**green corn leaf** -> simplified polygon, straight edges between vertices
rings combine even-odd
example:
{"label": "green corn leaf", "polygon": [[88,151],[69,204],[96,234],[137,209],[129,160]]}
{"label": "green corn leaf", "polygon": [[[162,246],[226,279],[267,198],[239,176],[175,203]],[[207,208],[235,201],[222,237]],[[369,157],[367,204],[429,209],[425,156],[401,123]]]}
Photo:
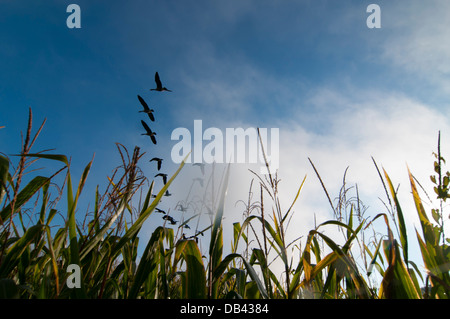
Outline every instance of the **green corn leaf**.
{"label": "green corn leaf", "polygon": [[230,262],[236,258],[241,258],[242,261],[247,271],[247,272],[251,278],[256,284],[261,295],[264,299],[269,299],[269,296],[264,286],[256,272],[250,263],[248,262],[239,254],[238,254],[233,253],[226,256],[216,268],[214,273],[214,277],[216,278],[220,278],[225,270],[228,266]]}
{"label": "green corn leaf", "polygon": [[[161,199],[170,185],[179,173],[184,166],[186,160],[190,154],[188,154],[185,159],[180,165],[178,169],[162,188],[158,193],[152,202],[148,207],[148,208],[142,211],[137,219],[134,223],[126,232],[121,238],[114,249],[113,254],[114,255],[120,250],[122,246],[134,236],[138,233],[146,219],[149,217],[159,203]],[[124,208],[127,201],[124,201],[122,211]],[[153,187],[149,188],[152,189]]]}
{"label": "green corn leaf", "polygon": [[173,260],[173,264],[172,268],[174,272],[176,271],[178,264],[178,263],[181,259],[184,249],[188,241],[186,240],[179,240],[176,245],[175,250],[175,254]]}
{"label": "green corn leaf", "polygon": [[260,221],[263,226],[268,231],[270,235],[273,239],[273,241],[269,241],[270,244],[275,250],[285,264],[289,263],[286,256],[283,242],[279,234],[272,226],[269,222],[261,217],[261,216],[252,215],[248,217],[247,217],[243,223],[241,229],[241,235],[247,226],[248,227],[250,223],[253,219],[256,219]]}
{"label": "green corn leaf", "polygon": [[183,250],[183,257],[186,262],[185,283],[185,298],[190,299],[206,299],[206,272],[203,264],[202,255],[199,249],[195,240],[188,240]]}
{"label": "green corn leaf", "polygon": [[0,213],[1,220],[5,221],[14,213],[20,209],[32,196],[38,192],[40,188],[47,184],[50,180],[50,178],[39,176],[37,176],[30,181],[19,193],[16,200],[14,208],[14,212],[11,211],[11,204],[7,205]]}
{"label": "green corn leaf", "polygon": [[353,229],[353,211],[354,206],[352,203],[349,216],[348,224],[349,228],[347,230],[347,237],[348,239],[351,235],[350,229]]}
{"label": "green corn leaf", "polygon": [[321,271],[327,267],[331,266],[338,258],[339,257],[337,253],[336,252],[332,252],[330,253],[322,259],[312,268],[310,276],[311,276],[311,279],[314,279]]}
{"label": "green corn leaf", "polygon": [[[29,157],[33,157],[47,159],[54,160],[62,162],[67,166],[69,166],[69,163],[67,158],[65,155],[57,154],[28,154],[25,156]],[[13,156],[21,156],[23,155],[17,154]]]}
{"label": "green corn leaf", "polygon": [[159,243],[164,237],[164,231],[163,227],[158,227],[153,233],[145,249],[138,266],[135,277],[128,296],[129,299],[136,299],[141,288],[148,276],[156,267],[159,259],[165,257],[158,255],[159,251],[158,247]]}
{"label": "green corn leaf", "polygon": [[383,279],[380,291],[380,296],[383,296],[388,299],[420,299],[420,289],[418,292],[414,283],[405,265],[400,257],[400,252],[396,240],[385,240],[383,243],[386,256],[388,260],[388,268],[385,273]]}
{"label": "green corn leaf", "polygon": [[354,234],[355,232],[350,226],[342,222],[341,222],[334,220],[328,220],[330,221],[326,221],[317,226],[317,229],[324,226],[329,225],[336,225],[341,227],[346,228],[349,233],[350,234]]}
{"label": "green corn leaf", "polygon": [[419,195],[412,175],[409,171],[409,168],[408,170],[414,202],[416,207],[424,236],[426,241],[434,244],[436,246],[437,242],[434,232],[432,228],[432,225],[428,218],[422,203]]}
{"label": "green corn leaf", "polygon": [[0,204],[2,203],[4,196],[6,192],[6,186],[9,169],[9,163],[8,159],[0,155]]}
{"label": "green corn leaf", "polygon": [[[75,215],[78,200],[84,186],[92,164],[92,159],[85,168],[80,179],[75,197],[73,197],[72,183],[71,179],[70,170],[67,174],[67,190],[68,212],[68,223],[67,223],[69,234],[70,264],[81,265],[80,261],[81,261],[78,241],[76,220]],[[83,280],[81,280],[81,288],[77,289],[74,289],[74,297],[79,298],[85,299],[86,297],[85,286]],[[82,268],[81,270],[81,277],[83,278]]]}
{"label": "green corn leaf", "polygon": [[1,279],[0,280],[0,299],[19,299],[20,297],[19,287],[17,285],[14,280],[7,278],[3,278]]}
{"label": "green corn leaf", "polygon": [[261,269],[266,289],[269,294],[269,297],[272,298],[272,281],[276,285],[283,298],[287,297],[286,293],[273,272],[272,272],[268,266],[267,260],[264,253],[261,249],[252,249],[252,255],[250,261],[250,265],[254,265],[257,260]]}
{"label": "green corn leaf", "polygon": [[[186,161],[183,161],[176,172],[158,193],[151,204],[145,206],[134,223],[119,240],[111,253],[114,256],[120,252],[121,248],[137,234],[145,221],[151,214],[172,182],[182,169]],[[115,213],[96,234],[83,248],[80,254],[80,258],[83,259],[99,242],[103,240],[104,236],[116,220],[125,209],[129,200],[129,196],[123,196]],[[149,199],[153,190],[154,182],[152,183],[146,197]],[[188,153],[185,159],[186,160],[189,155]]]}
{"label": "green corn leaf", "polygon": [[439,269],[438,264],[434,255],[429,250],[429,246],[427,246],[427,245],[419,234],[417,230],[416,231],[416,235],[419,243],[420,251],[421,249],[422,258],[428,273],[435,271],[437,275],[437,273],[440,271],[436,271]]}
{"label": "green corn leaf", "polygon": [[217,297],[218,289],[218,280],[213,275],[217,266],[221,263],[222,259],[223,247],[223,235],[222,222],[224,211],[225,199],[227,192],[228,183],[230,168],[230,164],[229,164],[225,173],[225,176],[223,181],[218,205],[213,224],[213,227],[211,233],[211,237],[209,251],[209,275],[208,279],[210,288],[209,292],[210,296],[215,299]]}
{"label": "green corn leaf", "polygon": [[[126,201],[128,200],[128,196],[124,196],[121,200],[119,205],[113,216],[111,216],[107,222],[100,228],[99,228],[94,237],[90,239],[82,249],[80,253],[80,257],[81,259],[85,258],[90,251],[96,247],[99,242],[103,240],[105,235],[120,215],[122,214],[126,207]],[[120,250],[127,241],[131,240],[132,237],[136,235],[136,232],[131,233],[129,228],[127,231],[128,235],[126,240],[121,240],[115,251],[116,252],[120,251]],[[141,219],[142,213],[137,221],[135,223]],[[153,183],[150,188],[152,190]]]}
{"label": "green corn leaf", "polygon": [[[233,233],[232,252],[234,253],[238,252],[237,251],[239,241],[241,232],[241,226],[239,222],[235,223],[233,223]],[[247,242],[246,235],[242,234],[242,237],[247,244]]]}
{"label": "green corn leaf", "polygon": [[375,252],[373,255],[373,256],[369,265],[369,268],[367,272],[367,275],[370,276],[372,272],[372,268],[376,263],[377,258],[379,255],[379,250],[381,246],[382,242],[382,240],[380,240],[377,245]]}
{"label": "green corn leaf", "polygon": [[347,233],[350,235],[347,240],[347,241],[342,248],[342,249],[346,254],[350,249],[351,245],[353,241],[354,240],[356,239],[358,234],[361,230],[364,225],[365,221],[364,219],[357,228],[353,231]]}
{"label": "green corn leaf", "polygon": [[304,179],[303,179],[301,184],[293,201],[291,205],[283,217],[281,221],[281,223],[284,223],[285,220],[289,214],[298,198],[300,194],[300,192],[305,182],[307,176],[305,175]]}
{"label": "green corn leaf", "polygon": [[[388,175],[385,170],[383,170],[393,199],[396,207],[397,217],[399,226],[400,236],[400,240],[402,248],[403,254],[404,259],[406,264],[408,263],[408,243],[406,227],[402,210],[392,183]],[[410,178],[412,178],[412,176],[410,173]]]}
{"label": "green corn leaf", "polygon": [[15,242],[11,248],[7,251],[6,255],[3,260],[0,267],[0,278],[4,278],[8,277],[8,274],[12,271],[19,261],[21,255],[29,246],[35,239],[40,237],[45,226],[40,224],[38,224],[29,228],[19,240]]}
{"label": "green corn leaf", "polygon": [[222,236],[222,220],[224,211],[225,199],[227,192],[230,165],[228,164],[227,169],[223,183],[218,206],[215,216],[211,236],[210,248],[209,251],[211,258],[212,270],[220,263],[222,256],[223,241]]}
{"label": "green corn leaf", "polygon": [[[355,287],[357,291],[357,295],[361,298],[366,299],[370,297],[370,295],[367,284],[360,274],[359,274],[356,266],[352,259],[346,254],[343,251],[332,239],[325,235],[317,231],[313,230],[309,232],[312,234],[319,235],[327,244],[338,256],[340,261],[344,263],[347,268],[348,268],[349,274]],[[313,275],[312,270],[310,276]]]}

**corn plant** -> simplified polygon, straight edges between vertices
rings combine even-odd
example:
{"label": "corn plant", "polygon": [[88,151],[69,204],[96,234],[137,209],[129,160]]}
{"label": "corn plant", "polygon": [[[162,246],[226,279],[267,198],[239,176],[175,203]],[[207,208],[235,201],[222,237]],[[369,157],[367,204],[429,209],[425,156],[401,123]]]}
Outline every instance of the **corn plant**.
{"label": "corn plant", "polygon": [[[137,297],[141,292],[142,287],[148,287],[151,276],[142,276],[142,271],[153,267],[165,270],[167,266],[162,242],[165,238],[173,247],[173,230],[157,228],[148,244],[143,261],[137,266],[137,247],[139,239],[137,235],[146,219],[150,216],[157,204],[184,164],[183,162],[173,176],[151,202],[154,183],[152,182],[136,220],[131,223],[126,222],[125,213],[132,212],[131,204],[133,196],[143,184],[137,183],[139,148],[135,148],[132,159],[122,166],[124,172],[117,182],[110,179],[107,203],[101,208],[99,192],[96,192],[94,217],[89,223],[87,231],[84,233],[75,216],[79,199],[92,165],[92,161],[85,167],[75,192],[73,187],[69,161],[65,155],[29,152],[43,125],[31,140],[32,114],[30,110],[28,127],[17,170],[10,174],[10,160],[2,156],[0,160],[1,183],[0,192],[3,205],[1,212],[0,275],[2,287],[7,297],[19,295],[23,298],[117,298]],[[51,222],[58,212],[55,206],[60,197],[49,206],[50,195],[49,186],[53,178],[66,170],[65,184],[67,201],[66,210],[66,218],[63,226],[52,233]],[[63,163],[64,167],[49,177],[37,176],[21,189],[21,183],[26,169],[30,164],[30,158],[32,163],[37,159],[45,159]],[[26,227],[22,209],[40,190],[42,194],[42,202],[37,223],[29,228]],[[66,271],[69,265],[79,265],[81,272],[80,288],[70,289],[65,283],[69,275]],[[155,283],[161,288],[156,296],[168,297],[168,284],[163,270]],[[191,244],[186,246],[185,257],[192,255],[193,248]],[[152,290],[147,290],[151,296]]]}
{"label": "corn plant", "polygon": [[[294,213],[294,206],[306,181],[306,176],[300,180],[292,202],[287,209],[282,206],[279,195],[277,172],[271,172],[263,178],[255,174],[258,199],[253,198],[253,180],[251,184],[243,221],[233,223],[233,235],[229,254],[224,254],[223,217],[226,212],[225,202],[231,166],[226,167],[219,187],[212,182],[211,202],[207,209],[212,213],[209,225],[187,238],[182,233],[184,226],[202,212],[182,221],[177,229],[164,226],[156,227],[145,244],[140,240],[140,230],[183,167],[184,161],[163,187],[156,192],[154,181],[147,180],[139,166],[143,154],[137,146],[130,155],[124,145],[116,144],[123,163],[108,178],[105,192],[101,193],[98,186],[92,197],[94,210],[80,218],[80,197],[88,182],[93,160],[86,165],[75,187],[71,173],[71,163],[65,155],[30,151],[46,121],[32,137],[32,113],[30,109],[28,124],[20,153],[11,157],[0,155],[0,297],[32,299],[71,298],[136,299],[220,298],[283,299],[306,298],[341,299],[421,299],[448,299],[450,286],[449,269],[450,250],[444,232],[444,204],[449,195],[449,173],[443,173],[445,161],[440,152],[440,134],[434,169],[436,175],[430,176],[440,207],[431,209],[431,220],[418,193],[420,188],[430,197],[408,169],[413,201],[420,221],[420,227],[415,234],[426,270],[424,278],[409,253],[411,237],[407,232],[405,217],[396,189],[387,172],[379,169],[373,160],[387,195],[386,211],[368,219],[357,187],[348,187],[345,179],[334,204],[315,165],[310,161],[325,194],[334,218],[317,225],[306,234],[296,234],[295,240],[288,242],[289,223]],[[32,166],[37,160],[57,164],[54,173],[49,176],[28,177]],[[342,242],[327,235],[324,230],[335,227],[342,236]],[[210,235],[206,250],[202,252],[199,237],[209,230]],[[373,227],[380,220],[386,233],[375,232]],[[279,274],[273,265],[280,262],[283,269]],[[382,278],[380,284],[374,283],[375,272]],[[366,237],[366,231],[373,231],[374,236]],[[19,159],[16,168],[13,159]],[[78,280],[73,276],[78,270]]]}

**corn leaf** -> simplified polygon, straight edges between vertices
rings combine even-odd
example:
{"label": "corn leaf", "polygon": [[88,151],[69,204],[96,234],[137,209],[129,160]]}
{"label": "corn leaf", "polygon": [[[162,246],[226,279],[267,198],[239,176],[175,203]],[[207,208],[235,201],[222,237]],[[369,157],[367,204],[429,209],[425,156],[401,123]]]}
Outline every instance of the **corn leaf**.
{"label": "corn leaf", "polygon": [[151,214],[159,203],[161,199],[164,195],[166,191],[184,166],[185,165],[185,161],[190,154],[188,154],[185,159],[180,165],[178,169],[162,188],[158,193],[148,208],[142,211],[137,219],[120,240],[115,248],[116,253],[127,241],[139,232],[142,226],[145,221]]}
{"label": "corn leaf", "polygon": [[426,241],[433,244],[437,244],[437,242],[433,228],[431,223],[428,218],[422,203],[415,184],[412,174],[408,170],[414,202],[417,210],[424,237]]}
{"label": "corn leaf", "polygon": [[388,184],[391,195],[394,200],[395,205],[396,209],[399,228],[400,236],[400,240],[402,248],[403,253],[403,257],[406,264],[408,263],[408,243],[406,227],[402,210],[392,183],[388,175],[385,170],[383,170]]}
{"label": "corn leaf", "polygon": [[164,233],[163,227],[158,227],[153,233],[145,249],[138,266],[134,280],[127,298],[132,299],[136,299],[141,288],[150,273],[156,268],[159,258],[161,258],[158,254],[159,250],[158,249],[159,242],[163,239]]}
{"label": "corn leaf", "polygon": [[3,278],[1,279],[0,280],[0,299],[19,299],[20,295],[19,288],[15,282],[15,281],[9,278]]}
{"label": "corn leaf", "polygon": [[9,169],[9,163],[8,159],[0,155],[0,204],[2,203],[5,192],[7,180]]}
{"label": "corn leaf", "polygon": [[218,278],[222,276],[223,273],[228,266],[228,265],[233,259],[237,258],[241,258],[242,261],[247,271],[247,272],[251,278],[256,284],[261,295],[264,299],[269,299],[269,296],[264,286],[256,272],[250,263],[246,261],[244,257],[243,257],[239,254],[232,253],[232,254],[227,255],[222,261],[216,268],[215,270],[214,277]]}
{"label": "corn leaf", "polygon": [[42,231],[45,226],[40,224],[33,226],[29,228],[19,240],[15,242],[13,246],[7,251],[6,255],[2,261],[0,268],[0,278],[4,278],[8,277],[8,275],[14,268],[18,263],[22,254],[36,238],[42,236]]}
{"label": "corn leaf", "polygon": [[230,165],[228,165],[223,182],[220,197],[219,202],[215,216],[212,230],[209,251],[209,284],[210,288],[209,293],[211,298],[217,298],[218,288],[218,278],[213,276],[215,272],[216,267],[220,264],[222,260],[223,244],[223,234],[222,223],[223,215],[224,211],[225,199],[227,192]]}
{"label": "corn leaf", "polygon": [[1,211],[0,216],[2,221],[7,220],[10,216],[21,208],[32,196],[38,192],[40,188],[47,184],[50,180],[50,178],[39,176],[37,176],[30,181],[19,193],[17,197],[14,208],[14,212],[11,211],[11,204],[8,205]]}
{"label": "corn leaf", "polygon": [[203,263],[202,256],[195,240],[188,240],[183,250],[183,257],[186,261],[185,284],[185,298],[190,299],[202,299],[206,298],[206,272]]}
{"label": "corn leaf", "polygon": [[281,223],[283,223],[289,214],[298,198],[300,194],[300,192],[305,182],[307,176],[305,175],[294,199],[291,205],[283,217],[281,221]]}

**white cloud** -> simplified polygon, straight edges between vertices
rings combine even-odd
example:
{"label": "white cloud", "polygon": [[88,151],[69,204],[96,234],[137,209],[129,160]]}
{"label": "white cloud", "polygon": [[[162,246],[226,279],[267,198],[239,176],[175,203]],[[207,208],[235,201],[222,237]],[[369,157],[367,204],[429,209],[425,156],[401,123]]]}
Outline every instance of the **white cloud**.
{"label": "white cloud", "polygon": [[[407,165],[425,188],[430,196],[434,197],[429,177],[433,172],[433,157],[431,152],[436,152],[438,130],[441,130],[443,155],[445,153],[445,140],[449,138],[450,127],[444,116],[427,106],[401,95],[385,92],[367,92],[361,91],[356,95],[350,96],[340,92],[325,90],[323,95],[318,91],[319,95],[311,99],[318,108],[328,104],[328,116],[317,119],[317,126],[327,128],[320,132],[307,131],[302,125],[293,123],[281,129],[280,159],[281,163],[279,175],[281,179],[280,193],[284,207],[288,207],[303,176],[307,174],[308,178],[296,206],[296,214],[292,222],[295,233],[291,234],[291,238],[297,237],[299,233],[306,236],[308,230],[312,228],[313,214],[315,214],[319,223],[332,218],[332,213],[324,192],[307,158],[310,157],[320,174],[333,201],[338,195],[345,169],[349,166],[347,177],[347,186],[358,185],[359,195],[364,204],[370,206],[365,214],[372,217],[386,211],[379,198],[387,202],[383,186],[371,158],[374,157],[380,169],[385,168],[395,187],[400,184],[399,197],[406,220],[410,242],[410,253],[420,265],[420,256],[413,227],[421,230],[412,198],[410,184],[408,178]],[[382,222],[379,229],[386,234],[385,227]],[[362,102],[364,95],[373,97]],[[352,190],[352,197],[357,194]],[[431,207],[426,206],[428,213]],[[447,221],[446,232],[449,231]]]}
{"label": "white cloud", "polygon": [[[395,187],[400,184],[399,197],[405,216],[411,243],[410,252],[416,262],[421,264],[420,255],[416,242],[414,227],[420,229],[416,211],[413,204],[407,172],[407,165],[432,196],[429,177],[432,172],[434,158],[431,153],[436,150],[438,129],[442,132],[442,151],[445,155],[445,140],[449,137],[450,127],[441,114],[427,106],[400,94],[389,92],[374,92],[366,91],[340,92],[330,89],[316,90],[316,95],[311,96],[307,103],[317,110],[328,109],[328,113],[320,112],[324,116],[308,121],[316,121],[315,126],[325,128],[322,132],[309,130],[304,127],[301,112],[290,122],[280,126],[280,145],[279,194],[283,212],[289,208],[305,175],[307,179],[294,208],[294,214],[287,232],[287,243],[303,235],[303,241],[314,225],[334,218],[325,194],[307,158],[310,157],[321,176],[333,201],[339,192],[345,169],[349,167],[347,175],[347,186],[358,186],[359,195],[364,204],[369,206],[365,217],[372,218],[379,213],[388,213],[379,198],[387,202],[383,186],[371,158],[373,156],[381,170],[383,166],[390,176]],[[260,201],[260,192],[258,180],[247,170],[250,168],[257,172],[260,165],[247,165],[237,164],[231,166],[231,172],[224,224],[225,247],[228,247],[232,234],[232,223],[243,221],[242,216],[244,205],[236,203],[240,200],[247,201],[251,179],[254,178],[252,202]],[[199,172],[188,167],[176,183],[175,193],[183,193],[190,184],[189,180],[198,176]],[[343,240],[333,227],[328,227],[326,232],[339,240]],[[220,166],[216,178],[216,192],[220,181],[224,166]],[[271,215],[271,204],[266,196],[265,201],[266,213]],[[380,221],[377,229],[385,234],[385,225]],[[197,200],[203,196],[202,189],[197,187]],[[354,189],[350,194],[356,196]]]}
{"label": "white cloud", "polygon": [[450,4],[448,1],[436,0],[434,1],[428,1],[425,6],[422,1],[411,1],[387,5],[383,12],[383,27],[388,31],[382,39],[381,52],[381,57],[404,71],[409,75],[419,76],[421,78],[430,81],[431,85],[436,86],[448,95],[450,93],[448,76],[450,73],[450,44],[448,40],[450,35],[450,31],[447,24],[443,22],[450,20]]}
{"label": "white cloud", "polygon": [[[307,131],[300,125],[291,124],[289,129],[282,130],[282,138],[281,154],[282,168],[287,167],[287,176],[291,175],[290,168],[295,163],[304,163],[309,166],[305,157],[310,157],[321,169],[324,176],[332,178],[331,183],[339,182],[346,167],[350,165],[350,176],[356,176],[363,179],[359,183],[369,190],[374,188],[379,182],[375,179],[365,177],[369,174],[376,175],[375,169],[371,160],[371,156],[391,174],[394,181],[405,175],[406,163],[418,177],[425,177],[432,168],[432,158],[431,153],[435,151],[438,129],[442,130],[444,137],[449,127],[442,115],[428,107],[405,97],[387,93],[379,93],[377,98],[363,103],[353,102],[351,97],[344,98],[342,94],[334,92],[328,101],[321,96],[321,103],[330,105],[329,117],[317,119],[317,126],[325,127],[323,133]],[[345,108],[334,107],[337,98],[347,103]],[[361,96],[376,95],[360,91]]]}
{"label": "white cloud", "polygon": [[[386,200],[385,191],[371,158],[373,156],[380,168],[385,168],[396,186],[400,183],[399,196],[408,226],[411,241],[416,242],[414,230],[419,224],[411,196],[407,170],[407,165],[432,196],[429,177],[432,173],[434,158],[431,153],[436,151],[438,130],[442,132],[442,150],[445,155],[445,141],[450,132],[445,116],[430,106],[398,91],[383,91],[372,89],[362,89],[351,84],[314,88],[306,95],[299,91],[303,84],[289,79],[276,80],[241,58],[240,63],[232,64],[233,59],[222,61],[212,54],[202,59],[206,68],[196,71],[198,75],[184,80],[190,90],[199,92],[190,96],[190,110],[200,106],[202,119],[208,119],[214,127],[256,127],[263,123],[280,129],[280,198],[283,209],[288,209],[305,174],[307,179],[295,208],[295,213],[288,231],[288,241],[307,234],[314,226],[315,221],[319,223],[333,218],[326,196],[308,160],[308,156],[317,168],[333,200],[339,193],[345,168],[349,167],[347,178],[348,187],[358,185],[359,195],[364,204],[370,206],[366,214],[371,217],[386,210],[379,198]],[[234,206],[238,200],[247,200],[252,175],[246,165],[232,165],[224,233],[227,244],[231,238],[233,222],[242,221],[243,206]],[[280,113],[270,120],[264,118],[271,103]],[[190,182],[180,177],[177,183],[181,194]],[[187,110],[179,116],[188,122],[194,120]],[[254,200],[259,201],[259,187],[254,184]],[[385,233],[385,225],[380,222],[381,231]],[[185,178],[194,178],[187,173]],[[207,109],[208,104],[215,106]],[[257,172],[259,167],[252,166]],[[197,90],[198,86],[206,90]],[[419,251],[412,246],[411,250]],[[193,80],[199,78],[200,82]]]}
{"label": "white cloud", "polygon": [[[217,127],[255,127],[263,123],[280,129],[280,193],[281,205],[285,210],[289,207],[305,174],[308,178],[298,200],[288,234],[288,241],[308,233],[314,226],[314,215],[319,223],[333,217],[323,190],[308,160],[310,158],[319,171],[332,199],[338,195],[345,169],[349,167],[347,182],[350,187],[357,184],[361,200],[369,207],[367,214],[372,217],[386,211],[379,197],[386,201],[385,191],[371,158],[373,156],[380,168],[385,167],[395,186],[400,184],[399,197],[407,222],[411,242],[416,242],[414,227],[418,227],[418,221],[411,194],[406,165],[433,197],[429,177],[432,173],[434,158],[431,153],[436,151],[438,130],[442,132],[442,153],[446,154],[445,142],[450,138],[450,128],[446,117],[428,103],[414,99],[413,94],[400,92],[401,80],[412,82],[419,87],[423,78],[436,84],[450,71],[450,51],[446,40],[448,33],[443,22],[448,10],[438,13],[438,19],[433,18],[432,5],[424,11],[429,15],[416,20],[417,7],[406,7],[406,11],[392,10],[383,6],[383,31],[390,29],[375,52],[381,48],[383,58],[396,67],[391,76],[398,79],[399,87],[389,90],[361,89],[357,83],[358,79],[353,79],[345,85],[332,78],[327,81],[337,83],[334,87],[317,86],[304,95],[305,82],[274,78],[238,53],[224,57],[217,53],[212,45],[200,41],[192,45],[186,56],[186,61],[194,61],[185,68],[187,74],[179,79],[190,93],[183,103],[186,107],[177,112],[178,120],[186,121],[190,126],[195,118],[191,112]],[[247,199],[250,182],[253,176],[245,165],[232,165],[224,232],[226,248],[232,234],[231,222],[241,221],[242,206],[234,206],[237,201]],[[187,172],[176,181],[174,193],[182,193],[195,175]],[[259,201],[259,187],[255,184],[253,201]],[[445,92],[444,81],[436,87],[436,92]],[[400,73],[414,76],[404,78],[397,70],[407,71]],[[417,255],[417,247],[412,245],[410,249]],[[278,115],[270,119],[266,112]],[[385,233],[384,224],[380,222],[381,231]]]}

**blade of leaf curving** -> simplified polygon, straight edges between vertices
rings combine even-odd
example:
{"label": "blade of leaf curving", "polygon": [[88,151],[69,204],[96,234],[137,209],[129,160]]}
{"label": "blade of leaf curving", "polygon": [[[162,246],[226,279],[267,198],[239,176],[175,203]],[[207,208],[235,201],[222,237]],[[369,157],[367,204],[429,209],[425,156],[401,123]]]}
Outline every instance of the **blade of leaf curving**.
{"label": "blade of leaf curving", "polygon": [[301,184],[293,201],[291,205],[283,217],[281,221],[281,223],[283,223],[289,214],[298,198],[301,190],[305,182],[307,176],[305,174],[305,176]]}
{"label": "blade of leaf curving", "polygon": [[5,192],[7,180],[9,169],[9,163],[8,159],[0,155],[0,204],[1,204],[6,191]]}
{"label": "blade of leaf curving", "polygon": [[184,297],[188,299],[206,299],[206,272],[203,264],[202,255],[195,240],[188,240],[183,250],[183,257],[186,261],[185,284],[185,290],[186,295]]}
{"label": "blade of leaf curving", "polygon": [[406,227],[402,210],[392,183],[388,175],[384,169],[383,169],[386,179],[388,183],[389,189],[394,200],[395,205],[396,207],[398,223],[399,223],[400,238],[401,246],[402,244],[403,256],[406,264],[407,262],[408,264],[408,244]]}
{"label": "blade of leaf curving", "polygon": [[219,202],[215,216],[211,233],[211,237],[209,251],[209,272],[208,276],[209,292],[209,296],[213,298],[217,298],[218,282],[218,278],[213,277],[216,267],[220,264],[222,260],[223,246],[223,236],[222,221],[224,212],[225,198],[227,193],[228,183],[230,168],[230,164],[228,164],[222,186],[220,195]]}
{"label": "blade of leaf curving", "polygon": [[[141,212],[138,218],[122,237],[114,248],[113,251],[113,255],[120,251],[121,247],[128,241],[136,234],[138,233],[146,219],[149,217],[156,207],[170,185],[179,173],[184,166],[186,160],[190,154],[188,154],[181,164],[177,170],[173,175],[162,188],[148,207],[148,208]],[[126,203],[124,203],[125,208]]]}
{"label": "blade of leaf curving", "polygon": [[164,233],[163,227],[158,227],[153,233],[145,249],[138,266],[135,277],[128,296],[129,299],[137,299],[139,291],[144,282],[147,278],[149,274],[156,266],[158,262],[161,257],[157,255],[159,251],[158,246],[159,241],[163,239]]}
{"label": "blade of leaf curving", "polygon": [[244,257],[239,254],[235,253],[234,253],[227,255],[217,267],[216,267],[214,276],[217,278],[221,277],[221,276],[232,260],[236,258],[241,258],[247,271],[251,278],[256,284],[261,295],[264,299],[269,299],[269,296],[265,288],[263,283],[261,281],[256,272],[250,263],[246,261]]}
{"label": "blade of leaf curving", "polygon": [[[39,176],[37,176],[30,181],[19,193],[16,200],[14,208],[15,211],[19,210],[34,194],[39,191],[39,189],[49,182],[50,178]],[[7,220],[14,212],[11,211],[11,207],[12,206],[8,205],[1,211],[0,216],[3,221]]]}
{"label": "blade of leaf curving", "polygon": [[19,240],[8,250],[6,255],[2,261],[0,268],[0,278],[4,278],[8,277],[9,272],[12,271],[15,266],[18,262],[22,254],[27,248],[35,238],[42,236],[42,230],[46,226],[39,224],[29,228]]}

